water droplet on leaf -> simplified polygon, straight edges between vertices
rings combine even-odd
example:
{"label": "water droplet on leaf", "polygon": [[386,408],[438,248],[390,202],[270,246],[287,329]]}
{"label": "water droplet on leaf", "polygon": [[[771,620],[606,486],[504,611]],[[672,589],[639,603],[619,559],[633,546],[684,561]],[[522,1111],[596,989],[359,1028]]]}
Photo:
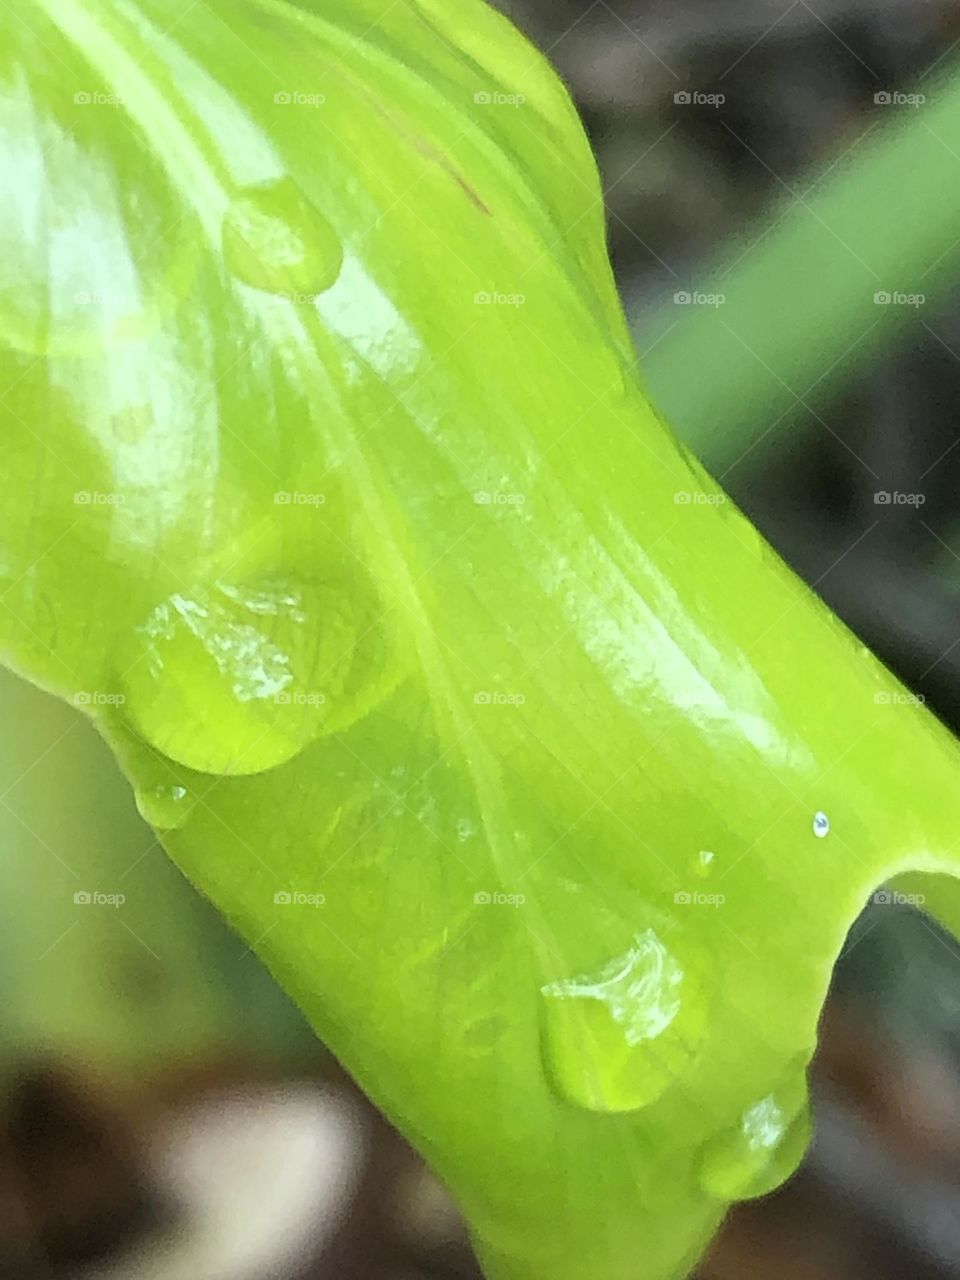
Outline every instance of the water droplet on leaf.
{"label": "water droplet on leaf", "polygon": [[356,628],[344,591],[325,584],[294,588],[278,581],[240,588],[223,583],[173,595],[157,607],[136,633],[140,651],[126,673],[126,710],[139,734],[167,756],[197,771],[222,774],[251,774],[282,764],[323,731],[328,709],[343,689],[356,648]]}
{"label": "water droplet on leaf", "polygon": [[746,1110],[735,1127],[714,1137],[703,1150],[700,1167],[700,1181],[704,1190],[718,1200],[727,1201],[752,1198],[766,1194],[778,1187],[794,1172],[802,1159],[809,1141],[810,1127],[805,1082],[802,1075],[797,1084],[779,1093],[769,1095]]}
{"label": "water droplet on leaf", "polygon": [[828,817],[823,811],[818,811],[815,815],[813,821],[813,831],[816,836],[821,839],[827,836],[830,830],[830,822]]}
{"label": "water droplet on leaf", "polygon": [[715,857],[715,853],[708,850],[701,850],[698,855],[695,867],[696,874],[704,878],[708,876],[713,868]]}
{"label": "water droplet on leaf", "polygon": [[549,984],[543,988],[543,1044],[548,1073],[556,1089],[570,1101],[596,1112],[631,1111],[651,1103],[690,1068],[705,1032],[704,1004],[701,990],[652,928],[638,934],[629,950],[608,963],[599,972]]}
{"label": "water droplet on leaf", "polygon": [[138,790],[135,794],[137,808],[146,822],[157,830],[172,830],[181,826],[187,819],[193,806],[193,800],[186,788],[181,785],[159,785],[154,787]]}
{"label": "water droplet on leaf", "polygon": [[255,288],[276,294],[303,295],[292,299],[306,301],[331,287],[340,273],[343,257],[342,245],[334,229],[293,180],[285,178],[244,189],[231,204],[225,216],[222,233],[224,257],[231,271],[243,282]]}

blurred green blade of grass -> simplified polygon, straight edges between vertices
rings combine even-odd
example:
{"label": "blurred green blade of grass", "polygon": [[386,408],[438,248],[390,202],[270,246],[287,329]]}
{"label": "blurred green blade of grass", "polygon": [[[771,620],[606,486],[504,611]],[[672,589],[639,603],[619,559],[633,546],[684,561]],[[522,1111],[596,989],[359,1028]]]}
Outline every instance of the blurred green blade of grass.
{"label": "blurred green blade of grass", "polygon": [[960,231],[960,77],[955,75],[930,88],[926,101],[917,107],[892,103],[876,111],[881,117],[816,178],[792,180],[775,208],[724,246],[696,286],[701,298],[721,294],[723,303],[670,301],[643,324],[636,336],[648,389],[668,420],[708,467],[719,475],[749,455],[757,461],[795,425],[797,407],[815,407],[827,391],[909,325],[918,325],[955,282]]}

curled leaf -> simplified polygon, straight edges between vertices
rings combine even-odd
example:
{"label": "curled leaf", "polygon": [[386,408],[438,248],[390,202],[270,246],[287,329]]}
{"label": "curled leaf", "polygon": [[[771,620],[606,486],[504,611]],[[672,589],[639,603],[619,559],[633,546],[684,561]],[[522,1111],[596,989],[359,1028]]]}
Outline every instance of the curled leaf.
{"label": "curled leaf", "polygon": [[762,1193],[791,1171],[807,1135],[804,1074],[833,960],[866,895],[897,872],[955,870],[957,751],[951,739],[807,592],[658,420],[639,383],[602,241],[602,198],[584,134],[555,75],[502,18],[474,0],[292,5],[274,0],[217,0],[172,11],[168,0],[38,0],[27,17],[4,14],[2,152],[14,195],[0,207],[0,356],[7,516],[0,541],[0,635],[9,661],[49,689],[98,691],[89,705],[182,868],[254,944],[339,1055],[445,1176],[469,1216],[488,1274],[498,1280],[663,1280],[686,1273],[732,1198]]}

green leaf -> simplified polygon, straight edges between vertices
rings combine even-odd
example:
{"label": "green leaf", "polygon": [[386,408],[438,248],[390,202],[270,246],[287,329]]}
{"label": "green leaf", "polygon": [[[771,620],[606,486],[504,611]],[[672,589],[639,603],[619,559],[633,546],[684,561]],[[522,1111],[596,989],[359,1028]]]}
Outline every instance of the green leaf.
{"label": "green leaf", "polygon": [[469,1216],[488,1275],[498,1280],[671,1278],[686,1273],[733,1197],[761,1194],[791,1170],[806,1140],[804,1073],[833,959],[868,892],[895,872],[955,870],[957,747],[790,574],[657,419],[638,384],[602,241],[602,201],[590,153],[562,86],[505,21],[480,4],[366,0],[297,9],[271,0],[170,5],[168,0],[40,0],[27,19],[4,15],[2,156],[16,193],[0,210],[5,523],[0,633],[11,662],[49,689],[89,691],[88,710],[115,748],[174,859],[251,941],[337,1053],[447,1179]]}

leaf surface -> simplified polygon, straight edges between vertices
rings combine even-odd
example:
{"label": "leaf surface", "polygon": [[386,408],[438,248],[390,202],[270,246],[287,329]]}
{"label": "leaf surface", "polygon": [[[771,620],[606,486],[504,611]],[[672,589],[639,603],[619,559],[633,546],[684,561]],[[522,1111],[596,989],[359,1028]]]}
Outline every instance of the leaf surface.
{"label": "leaf surface", "polygon": [[297,7],[261,0],[172,5],[154,0],[41,0],[26,17],[4,15],[2,149],[12,197],[0,209],[0,359],[4,432],[1,637],[10,662],[48,689],[94,691],[88,709],[115,749],[172,856],[263,956],[344,1062],[436,1165],[467,1211],[489,1275],[497,1280],[662,1280],[686,1274],[731,1199],[768,1190],[796,1164],[807,1136],[804,1073],[833,959],[868,892],[894,873],[951,869],[958,770],[954,742],[797,582],[656,417],[639,382],[602,242],[602,197],[583,132],[555,75],[502,18],[480,4],[368,0]]}

